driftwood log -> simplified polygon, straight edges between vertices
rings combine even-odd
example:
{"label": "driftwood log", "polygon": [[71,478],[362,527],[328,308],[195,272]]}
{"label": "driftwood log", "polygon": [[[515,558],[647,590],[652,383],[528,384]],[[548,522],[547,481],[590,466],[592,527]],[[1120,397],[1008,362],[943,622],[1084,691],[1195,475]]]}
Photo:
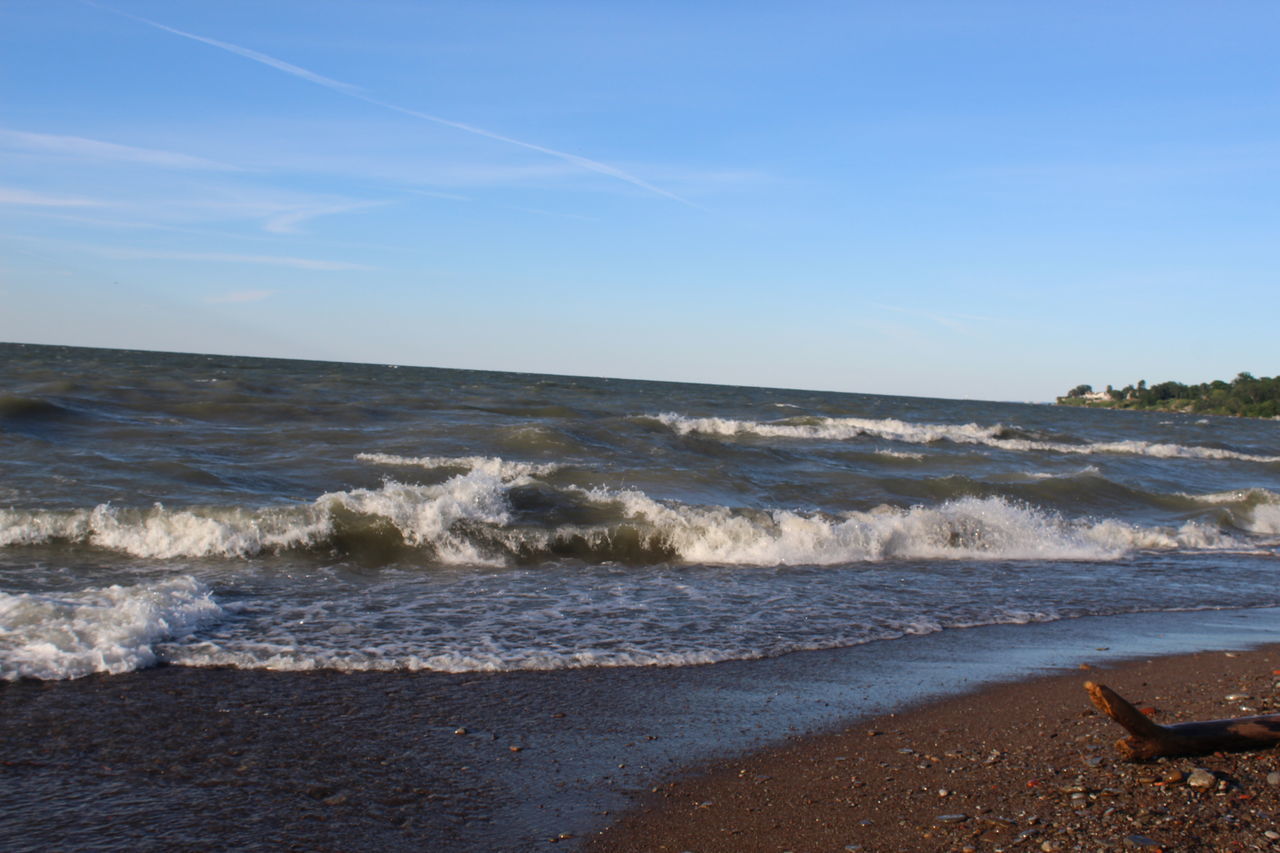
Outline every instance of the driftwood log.
{"label": "driftwood log", "polygon": [[1280,714],[1185,723],[1163,726],[1156,723],[1126,700],[1104,685],[1086,681],[1084,686],[1095,706],[1131,734],[1116,743],[1117,750],[1126,758],[1140,760],[1162,756],[1197,755],[1220,751],[1237,751],[1272,747],[1280,744]]}

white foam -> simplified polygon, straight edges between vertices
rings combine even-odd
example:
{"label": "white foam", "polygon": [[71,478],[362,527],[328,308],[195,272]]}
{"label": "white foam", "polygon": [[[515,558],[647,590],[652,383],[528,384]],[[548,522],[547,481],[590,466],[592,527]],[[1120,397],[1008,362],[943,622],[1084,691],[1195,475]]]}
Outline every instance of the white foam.
{"label": "white foam", "polygon": [[1280,457],[1251,454],[1217,448],[1135,440],[1078,444],[1022,438],[1006,437],[1004,425],[910,423],[895,419],[840,418],[809,418],[764,422],[719,418],[694,418],[674,413],[662,413],[652,417],[680,435],[694,433],[727,437],[750,435],[773,438],[817,440],[847,440],[863,436],[879,437],[906,443],[928,444],[944,440],[959,444],[983,445],[1012,451],[1043,451],[1074,454],[1120,454],[1152,456],[1158,458],[1181,458],[1280,462]]}
{"label": "white foam", "polygon": [[143,558],[170,559],[181,557],[249,557],[260,553],[308,545],[324,539],[331,533],[331,520],[310,507],[251,511],[238,508],[195,510],[169,510],[159,503],[147,509],[118,508],[106,503],[89,510],[59,511],[0,510],[0,546],[41,544],[61,540],[76,542]]}
{"label": "white foam", "polygon": [[0,678],[11,681],[21,678],[66,679],[96,673],[121,673],[153,665],[157,660],[156,643],[190,634],[197,626],[217,619],[223,613],[205,586],[189,576],[181,576],[133,586],[116,585],[57,594],[0,594]]}
{"label": "white foam", "polygon": [[433,456],[411,457],[381,453],[359,453],[354,457],[359,461],[382,465],[422,467],[428,469],[459,469],[470,472],[479,471],[493,475],[505,480],[527,477],[547,476],[563,467],[554,463],[535,463],[506,460],[499,457],[483,456]]}
{"label": "white foam", "polygon": [[1261,488],[1194,495],[1184,493],[1183,496],[1204,504],[1228,507],[1234,523],[1250,533],[1261,536],[1280,536],[1280,494]]}
{"label": "white foam", "polygon": [[118,508],[105,504],[89,510],[61,511],[35,510],[0,510],[0,547],[68,541],[149,559],[218,557],[239,558],[318,545],[330,539],[336,530],[337,514],[343,511],[385,520],[412,546],[433,548],[440,562],[492,564],[502,559],[481,552],[456,526],[477,523],[502,527],[510,521],[507,497],[509,488],[530,482],[527,476],[495,465],[482,465],[437,485],[408,485],[390,481],[377,489],[359,489],[322,495],[311,505],[260,509],[218,508],[168,509],[159,504],[147,509]]}
{"label": "white foam", "polygon": [[527,482],[521,475],[510,480],[481,466],[438,485],[422,486],[389,482],[376,490],[363,489],[325,494],[316,503],[330,512],[337,506],[353,512],[388,519],[409,545],[433,547],[440,562],[455,564],[502,565],[503,558],[482,552],[465,534],[454,529],[456,525],[474,522],[500,527],[510,522],[507,488]]}
{"label": "white foam", "polygon": [[876,450],[875,454],[883,457],[914,461],[921,461],[926,458],[926,454],[917,452],[896,451],[884,449]]}
{"label": "white foam", "polygon": [[1190,523],[1178,529],[1141,527],[1114,520],[1098,522],[1070,520],[1041,509],[995,497],[957,499],[932,507],[895,508],[886,506],[867,512],[849,512],[841,515],[803,514],[787,510],[735,511],[725,507],[700,507],[657,501],[639,491],[594,489],[588,492],[596,501],[617,503],[655,545],[670,547],[685,562],[733,565],[825,565],[893,559],[964,560],[1112,560],[1136,549],[1239,548],[1241,544],[1213,528]]}

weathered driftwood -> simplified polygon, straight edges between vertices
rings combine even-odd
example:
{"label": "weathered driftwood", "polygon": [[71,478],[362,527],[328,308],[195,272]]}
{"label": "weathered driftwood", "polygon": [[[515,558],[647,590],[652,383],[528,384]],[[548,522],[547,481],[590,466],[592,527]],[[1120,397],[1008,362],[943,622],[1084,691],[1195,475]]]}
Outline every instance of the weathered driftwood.
{"label": "weathered driftwood", "polygon": [[1235,751],[1273,747],[1280,744],[1280,714],[1186,723],[1163,726],[1156,723],[1126,700],[1104,685],[1086,681],[1085,688],[1097,708],[1128,731],[1130,735],[1117,741],[1116,747],[1126,758],[1138,760],[1163,756],[1204,754],[1219,751]]}

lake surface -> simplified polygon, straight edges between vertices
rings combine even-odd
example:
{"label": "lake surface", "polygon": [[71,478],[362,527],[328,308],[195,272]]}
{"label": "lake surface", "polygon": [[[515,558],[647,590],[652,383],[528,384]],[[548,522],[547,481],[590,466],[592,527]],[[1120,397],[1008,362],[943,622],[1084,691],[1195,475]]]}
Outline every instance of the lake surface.
{"label": "lake surface", "polygon": [[452,370],[4,344],[0,360],[0,678],[66,679],[168,664],[281,670],[494,671],[696,664],[762,658],[971,626],[1044,622],[1083,616],[1280,605],[1280,422],[1032,405]]}

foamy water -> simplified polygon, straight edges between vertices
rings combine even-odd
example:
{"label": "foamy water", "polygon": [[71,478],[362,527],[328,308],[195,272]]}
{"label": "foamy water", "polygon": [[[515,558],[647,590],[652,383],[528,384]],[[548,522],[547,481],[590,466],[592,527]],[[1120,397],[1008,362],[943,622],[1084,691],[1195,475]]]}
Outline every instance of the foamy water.
{"label": "foamy water", "polygon": [[126,671],[159,663],[281,669],[490,670],[705,664],[991,624],[1023,624],[1085,615],[1275,604],[1280,530],[1280,437],[1277,424],[1014,405],[633,382],[10,346],[14,388],[0,412],[0,435],[11,449],[0,461],[0,678],[51,678]]}

